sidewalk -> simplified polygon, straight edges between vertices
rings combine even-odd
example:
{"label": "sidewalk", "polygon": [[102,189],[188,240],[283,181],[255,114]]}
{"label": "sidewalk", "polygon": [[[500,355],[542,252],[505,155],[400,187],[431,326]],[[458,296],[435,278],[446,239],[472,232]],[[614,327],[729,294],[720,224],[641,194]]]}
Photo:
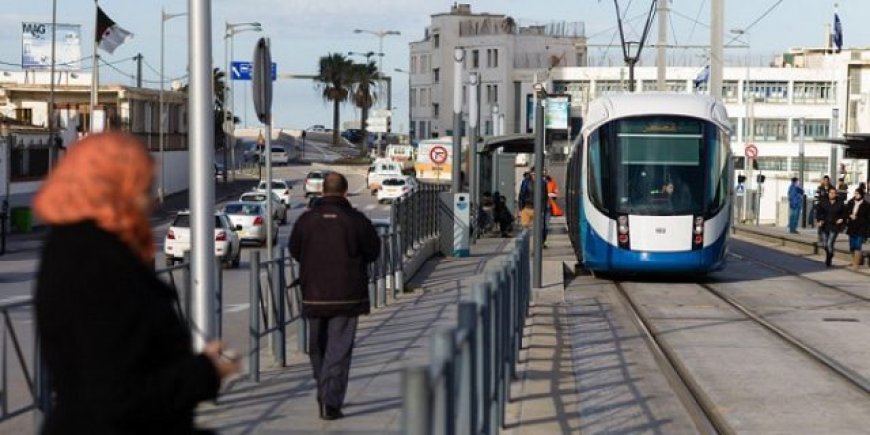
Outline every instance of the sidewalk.
{"label": "sidewalk", "polygon": [[[736,224],[734,228],[734,234],[752,239],[777,243],[783,246],[788,246],[810,254],[824,255],[824,248],[818,239],[818,233],[816,228],[798,228],[798,234],[791,234],[786,227],[781,227],[766,225],[759,226],[744,224]],[[837,238],[835,245],[835,257],[847,261],[851,261],[851,255],[848,244],[848,236],[843,231]],[[870,245],[865,244],[863,249],[865,258],[870,254]]]}
{"label": "sidewalk", "polygon": [[[297,352],[291,353],[287,368],[264,368],[259,385],[242,379],[230,385],[216,404],[200,407],[198,422],[200,426],[215,429],[224,434],[247,433],[269,434],[288,433],[400,433],[402,400],[401,379],[403,368],[428,364],[431,336],[440,327],[455,326],[458,302],[469,295],[473,284],[483,280],[487,272],[500,263],[514,239],[481,239],[473,246],[471,258],[431,258],[421,269],[406,287],[414,292],[401,296],[397,302],[360,319],[343,419],[327,422],[319,419],[316,403],[316,388],[311,376],[307,356]],[[295,349],[296,339],[295,335],[287,338],[289,348]]]}

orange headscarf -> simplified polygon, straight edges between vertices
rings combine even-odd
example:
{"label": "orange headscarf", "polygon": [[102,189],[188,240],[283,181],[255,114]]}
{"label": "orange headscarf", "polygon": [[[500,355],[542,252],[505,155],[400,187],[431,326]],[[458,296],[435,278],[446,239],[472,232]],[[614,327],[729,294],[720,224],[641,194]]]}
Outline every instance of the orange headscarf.
{"label": "orange headscarf", "polygon": [[90,135],[73,145],[48,178],[34,199],[34,211],[46,224],[60,225],[92,220],[102,229],[118,236],[145,262],[152,263],[155,249],[147,212],[142,200],[148,197],[153,179],[154,164],[144,145],[132,135],[116,133]]}

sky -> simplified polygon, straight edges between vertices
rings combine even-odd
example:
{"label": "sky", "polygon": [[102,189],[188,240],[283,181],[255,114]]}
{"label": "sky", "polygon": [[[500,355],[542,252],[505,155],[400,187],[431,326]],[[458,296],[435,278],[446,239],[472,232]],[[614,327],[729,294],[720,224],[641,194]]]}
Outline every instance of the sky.
{"label": "sky", "polygon": [[[213,57],[222,68],[225,63],[223,32],[225,22],[261,22],[264,31],[239,33],[235,38],[235,60],[249,60],[258,36],[269,36],[272,42],[272,55],[280,73],[315,74],[319,57],[332,53],[378,51],[378,37],[352,33],[355,28],[371,30],[398,30],[402,35],[384,37],[383,72],[393,76],[393,129],[407,132],[408,81],[405,74],[394,72],[395,68],[408,69],[409,57],[408,43],[422,39],[431,14],[448,12],[454,1],[438,0],[212,0]],[[725,0],[725,30],[749,27],[752,63],[767,63],[773,55],[794,47],[817,47],[824,43],[825,25],[833,22],[834,2],[826,0]],[[584,22],[589,45],[589,61],[592,66],[620,65],[621,58],[614,3],[610,0],[471,0],[472,11],[510,15],[522,23],[544,23],[556,21]],[[102,54],[105,61],[114,63],[119,72],[106,67],[101,68],[101,83],[134,84],[135,64],[132,57],[141,52],[145,59],[144,76],[145,81],[159,81],[160,31],[160,10],[163,6],[168,13],[186,12],[188,2],[181,0],[100,0],[100,6],[119,25],[136,35],[112,55]],[[332,125],[332,105],[323,101],[315,84],[309,80],[280,80],[275,84],[273,109],[276,127],[303,128],[315,124]],[[4,5],[0,10],[0,71],[14,71],[21,58],[21,22],[51,22],[51,0],[32,0],[25,2],[3,0]],[[681,45],[704,45],[709,43],[710,0],[671,0],[670,43]],[[843,28],[845,47],[870,47],[870,27],[863,23],[870,15],[870,0],[839,0],[838,8]],[[182,77],[185,73],[187,62],[187,19],[180,17],[166,22],[166,77]],[[57,0],[58,22],[82,24],[83,56],[90,56],[95,13],[93,0]],[[617,0],[627,21],[626,33],[636,40],[650,5],[650,0]],[[250,101],[249,82],[236,82],[236,112],[250,126],[258,125]],[[703,49],[674,49],[669,56],[672,65],[700,65],[703,61]],[[742,48],[726,50],[726,63],[745,62],[746,50]],[[342,121],[357,118],[354,107],[349,104],[342,107]],[[654,22],[649,38],[658,38]],[[652,65],[651,56],[643,62]]]}

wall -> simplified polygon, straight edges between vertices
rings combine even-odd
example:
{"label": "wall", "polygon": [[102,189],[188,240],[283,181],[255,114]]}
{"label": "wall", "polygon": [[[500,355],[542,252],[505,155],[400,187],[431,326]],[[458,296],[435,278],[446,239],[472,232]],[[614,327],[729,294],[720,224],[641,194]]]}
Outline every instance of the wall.
{"label": "wall", "polygon": [[[166,196],[171,194],[188,190],[189,186],[189,151],[166,151],[164,161],[165,166],[164,171],[164,181]],[[155,187],[160,175],[160,170],[159,165],[161,161],[159,152],[150,153],[157,164],[157,174],[155,180]]]}

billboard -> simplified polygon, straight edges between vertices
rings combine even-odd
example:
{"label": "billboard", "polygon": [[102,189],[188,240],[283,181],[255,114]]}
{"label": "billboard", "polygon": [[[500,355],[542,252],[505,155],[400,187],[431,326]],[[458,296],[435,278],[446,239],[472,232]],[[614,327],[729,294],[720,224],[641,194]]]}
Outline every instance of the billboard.
{"label": "billboard", "polygon": [[570,97],[566,95],[552,95],[547,98],[545,113],[545,129],[555,129],[564,130],[569,128]]}
{"label": "billboard", "polygon": [[[51,45],[52,27],[51,23],[22,22],[22,69],[49,69],[51,65]],[[55,52],[55,68],[59,70],[81,70],[81,26],[74,24],[65,24],[57,23],[55,29],[55,39],[56,43]]]}

